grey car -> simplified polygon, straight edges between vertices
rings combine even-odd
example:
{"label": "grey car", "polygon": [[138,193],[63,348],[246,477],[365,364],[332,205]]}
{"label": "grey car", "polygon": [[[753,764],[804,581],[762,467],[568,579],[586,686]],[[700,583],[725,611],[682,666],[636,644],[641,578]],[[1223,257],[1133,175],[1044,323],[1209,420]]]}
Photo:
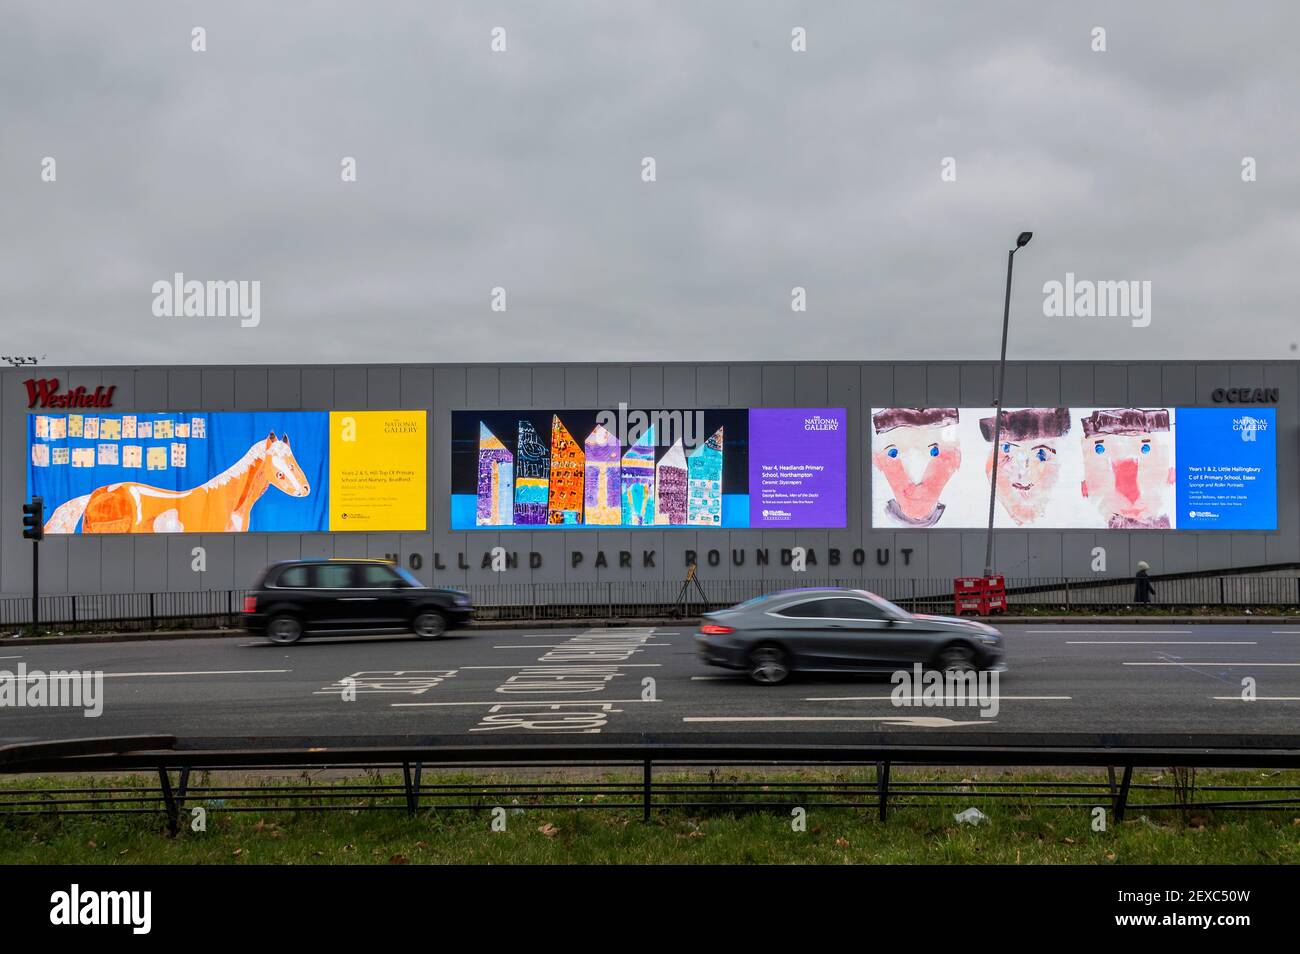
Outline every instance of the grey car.
{"label": "grey car", "polygon": [[794,672],[890,673],[911,668],[917,663],[939,671],[1004,670],[1002,637],[996,629],[976,620],[913,614],[866,590],[834,588],[790,589],[767,595],[703,616],[695,641],[701,660],[710,665],[747,672],[755,682],[769,685],[783,682]]}

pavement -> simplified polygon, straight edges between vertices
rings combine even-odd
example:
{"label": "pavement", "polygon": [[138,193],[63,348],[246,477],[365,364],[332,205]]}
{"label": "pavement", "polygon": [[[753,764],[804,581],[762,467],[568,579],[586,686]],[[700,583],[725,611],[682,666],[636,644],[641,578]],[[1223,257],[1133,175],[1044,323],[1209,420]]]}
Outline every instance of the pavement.
{"label": "pavement", "polygon": [[[160,733],[182,736],[328,736],[409,734],[462,736],[468,741],[522,733],[579,743],[615,733],[691,733],[704,741],[784,732],[819,733],[834,741],[855,732],[1012,732],[1035,731],[1294,733],[1300,725],[1300,623],[1120,623],[1110,619],[1002,624],[1009,669],[976,705],[895,706],[888,677],[804,676],[778,687],[752,685],[745,677],[706,667],[696,657],[690,625],[487,629],[459,631],[438,642],[386,636],[321,638],[286,647],[245,636],[119,642],[0,642],[0,674],[17,670],[103,672],[102,715],[88,719],[80,708],[0,707],[0,744],[62,738]],[[1253,685],[1255,701],[1243,700],[1243,685]]]}

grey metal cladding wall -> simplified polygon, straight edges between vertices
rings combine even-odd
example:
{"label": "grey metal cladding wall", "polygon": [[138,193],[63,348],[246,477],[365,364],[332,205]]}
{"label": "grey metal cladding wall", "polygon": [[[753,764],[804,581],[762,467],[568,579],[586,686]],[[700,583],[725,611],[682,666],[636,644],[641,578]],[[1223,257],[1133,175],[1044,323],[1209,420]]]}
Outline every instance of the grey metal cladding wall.
{"label": "grey metal cladding wall", "polygon": [[[48,537],[42,545],[42,590],[53,594],[243,587],[267,561],[305,556],[421,556],[420,578],[437,583],[679,580],[687,550],[720,552],[720,566],[700,565],[705,578],[798,578],[779,565],[779,549],[797,544],[812,548],[819,562],[812,575],[941,578],[980,571],[986,542],[982,530],[874,531],[870,526],[868,454],[870,408],[891,405],[990,405],[995,385],[995,362],[287,366],[5,369],[0,375],[0,500],[0,588],[6,596],[29,592],[31,545],[21,539],[21,505],[25,492],[26,377],[58,377],[64,387],[116,385],[114,410],[426,409],[430,412],[428,529],[425,533],[321,534],[230,534]],[[635,407],[845,406],[850,412],[847,528],[807,531],[708,530],[452,532],[448,526],[450,486],[450,413],[452,409],[616,406],[622,400]],[[1006,405],[1205,405],[1215,387],[1278,387],[1283,398],[1278,407],[1279,533],[998,531],[997,565],[1010,576],[1090,575],[1093,546],[1106,547],[1109,574],[1127,574],[1140,558],[1161,572],[1300,562],[1300,363],[1290,362],[1011,362],[1006,381]],[[499,544],[518,554],[519,567],[503,575],[481,568],[484,553]],[[206,571],[192,569],[196,545],[206,549]],[[857,547],[867,552],[866,566],[856,571],[849,557]],[[841,550],[840,568],[826,566],[828,547]],[[759,547],[773,554],[766,568],[754,563]],[[632,567],[618,567],[618,551],[632,552]],[[530,552],[541,554],[540,568],[527,566]],[[604,552],[610,566],[595,567],[597,552]],[[644,563],[644,551],[654,551],[654,566]],[[576,569],[570,562],[575,551],[584,555]],[[734,565],[733,549],[745,559]]]}

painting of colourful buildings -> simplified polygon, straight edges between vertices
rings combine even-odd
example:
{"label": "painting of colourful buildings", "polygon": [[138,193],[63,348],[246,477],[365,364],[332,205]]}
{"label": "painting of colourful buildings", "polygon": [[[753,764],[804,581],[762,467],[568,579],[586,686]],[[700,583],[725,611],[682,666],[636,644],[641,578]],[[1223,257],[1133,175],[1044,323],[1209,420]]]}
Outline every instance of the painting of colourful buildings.
{"label": "painting of colourful buildings", "polygon": [[557,415],[552,415],[548,441],[531,421],[519,419],[512,448],[482,420],[478,427],[476,526],[485,527],[546,525],[599,526],[722,526],[724,439],[721,426],[698,447],[687,449],[679,436],[656,461],[658,436],[653,425],[624,449],[618,437],[600,423],[579,440]]}

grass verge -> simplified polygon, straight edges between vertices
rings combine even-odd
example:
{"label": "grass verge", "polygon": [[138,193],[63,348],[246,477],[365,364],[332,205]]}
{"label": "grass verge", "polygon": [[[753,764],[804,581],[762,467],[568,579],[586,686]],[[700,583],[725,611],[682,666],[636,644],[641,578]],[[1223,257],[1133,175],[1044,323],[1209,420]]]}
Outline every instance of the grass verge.
{"label": "grass verge", "polygon": [[[442,775],[436,780],[464,785],[458,801],[475,803],[471,809],[422,808],[416,816],[407,815],[401,798],[375,796],[370,786],[401,781],[397,776],[369,776],[322,782],[304,776],[277,781],[282,793],[262,794],[251,811],[235,812],[238,795],[187,802],[179,835],[169,835],[162,814],[0,816],[0,864],[317,864],[492,863],[547,864],[675,863],[1062,864],[1259,864],[1300,862],[1300,807],[1265,814],[1219,811],[1193,803],[1187,810],[1145,809],[1141,802],[1170,801],[1168,789],[1136,787],[1128,820],[1116,825],[1107,812],[1108,830],[1094,831],[1091,804],[1105,805],[1104,798],[1062,788],[1073,807],[1050,806],[1019,796],[995,799],[977,784],[1040,781],[1099,784],[1098,775],[985,773],[979,777],[929,771],[923,775],[896,770],[893,781],[972,783],[940,805],[901,795],[882,824],[873,810],[823,807],[824,793],[779,789],[813,780],[865,787],[872,781],[871,771],[781,773],[728,773],[726,780],[752,783],[754,795],[780,803],[760,810],[731,809],[720,802],[715,808],[657,809],[647,825],[636,807],[610,805],[611,796],[586,792],[580,796],[589,807],[566,809],[547,804],[547,796],[503,796],[485,786],[538,781],[532,776]],[[0,786],[0,804],[47,799],[54,788],[83,788],[129,800],[157,792],[155,778],[13,779]],[[1279,792],[1261,789],[1248,795],[1203,792],[1208,785],[1300,786],[1300,773],[1226,772],[1198,776],[1199,797],[1278,798]],[[290,793],[307,783],[313,796],[333,792],[342,811],[316,813],[293,803]],[[957,824],[954,812],[977,806],[987,819],[978,825]],[[1135,786],[1164,786],[1168,773],[1135,774]],[[190,831],[193,806],[205,809],[206,831]],[[716,774],[663,778],[707,784]],[[794,805],[806,811],[804,830],[797,830]],[[196,778],[195,783],[237,787],[240,783]]]}

